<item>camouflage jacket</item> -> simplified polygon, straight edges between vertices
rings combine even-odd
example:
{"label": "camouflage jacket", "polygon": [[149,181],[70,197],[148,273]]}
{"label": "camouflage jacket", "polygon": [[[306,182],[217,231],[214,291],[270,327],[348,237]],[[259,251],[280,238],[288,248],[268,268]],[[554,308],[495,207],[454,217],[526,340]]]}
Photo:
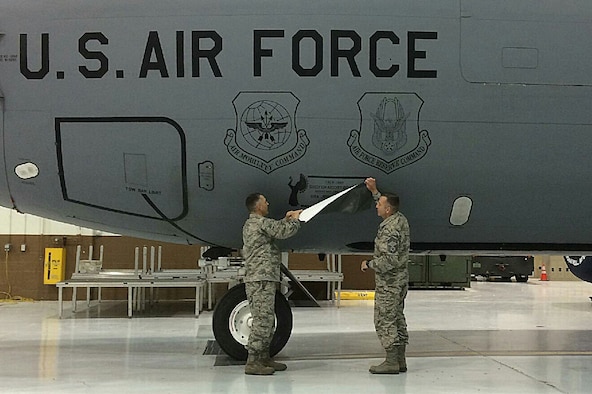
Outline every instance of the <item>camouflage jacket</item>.
{"label": "camouflage jacket", "polygon": [[401,212],[396,212],[381,222],[375,240],[375,245],[373,259],[368,263],[369,267],[373,268],[377,274],[392,274],[407,271],[408,267],[410,243],[410,231],[408,222],[405,216]]}
{"label": "camouflage jacket", "polygon": [[280,275],[281,253],[276,241],[278,239],[285,239],[294,235],[300,227],[300,222],[297,220],[275,220],[255,214],[251,214],[243,226],[243,256],[245,260],[246,273],[245,282],[261,281],[265,280],[274,281],[280,281]]}

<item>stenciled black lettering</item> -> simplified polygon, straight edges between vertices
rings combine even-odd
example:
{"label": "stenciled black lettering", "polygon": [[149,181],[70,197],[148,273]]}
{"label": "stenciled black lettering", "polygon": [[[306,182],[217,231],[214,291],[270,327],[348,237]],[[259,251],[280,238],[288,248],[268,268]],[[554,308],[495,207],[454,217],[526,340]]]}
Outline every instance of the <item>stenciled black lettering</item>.
{"label": "stenciled black lettering", "polygon": [[272,57],[273,53],[271,49],[265,48],[267,49],[262,48],[262,38],[284,38],[284,30],[254,30],[254,43],[253,55],[254,57],[253,74],[256,78],[261,76],[261,67],[262,57]]}
{"label": "stenciled black lettering", "polygon": [[185,75],[185,68],[184,59],[185,55],[184,46],[184,31],[176,31],[176,54],[177,60],[176,65],[177,77],[182,79]]}
{"label": "stenciled black lettering", "polygon": [[78,44],[79,48],[79,52],[85,59],[92,60],[99,60],[99,67],[96,69],[90,69],[85,66],[79,66],[79,71],[84,77],[89,79],[102,78],[108,71],[108,58],[102,51],[89,51],[86,44],[90,41],[97,41],[102,45],[108,45],[108,38],[101,32],[86,32],[80,38]]}
{"label": "stenciled black lettering", "polygon": [[395,75],[399,70],[399,65],[393,64],[387,69],[382,69],[378,67],[378,54],[377,47],[378,41],[382,39],[386,39],[390,40],[393,45],[398,45],[400,41],[398,36],[394,32],[390,31],[376,31],[370,38],[370,62],[369,67],[371,72],[377,77],[391,77]]}
{"label": "stenciled black lettering", "polygon": [[[349,64],[353,77],[361,77],[359,69],[355,60],[355,56],[361,51],[361,38],[359,34],[352,30],[331,30],[331,76],[335,77],[339,76],[339,58],[345,58]],[[340,39],[347,39],[351,40],[352,44],[351,48],[347,49],[341,49],[339,46]]]}
{"label": "stenciled black lettering", "polygon": [[[216,57],[222,50],[222,37],[215,31],[209,30],[211,31],[192,31],[192,77],[200,77],[200,58],[206,58],[215,77],[222,77],[222,75]],[[207,39],[213,41],[213,47],[210,49],[201,49],[200,42],[203,39]]]}
{"label": "stenciled black lettering", "polygon": [[[148,71],[153,70],[160,72],[161,77],[165,78],[169,77],[168,71],[158,33],[157,31],[150,31],[149,34],[139,75],[140,78],[146,78]],[[152,61],[152,56],[154,54],[156,60]]]}
{"label": "stenciled black lettering", "polygon": [[25,78],[35,80],[43,79],[49,72],[49,33],[41,33],[41,51],[40,68],[36,71],[30,70],[28,62],[28,34],[20,34],[20,72]]}
{"label": "stenciled black lettering", "polygon": [[[292,69],[300,76],[305,77],[316,76],[323,70],[323,37],[315,30],[299,30],[292,38]],[[315,60],[314,65],[310,68],[304,68],[301,63],[301,43],[304,38],[313,40],[315,45],[315,51],[314,56]]]}
{"label": "stenciled black lettering", "polygon": [[410,78],[437,78],[437,70],[417,70],[415,63],[416,59],[427,59],[426,51],[422,51],[416,50],[416,41],[428,39],[435,40],[438,38],[437,32],[422,32],[410,31],[408,34],[408,56],[407,60],[408,64],[407,75]]}

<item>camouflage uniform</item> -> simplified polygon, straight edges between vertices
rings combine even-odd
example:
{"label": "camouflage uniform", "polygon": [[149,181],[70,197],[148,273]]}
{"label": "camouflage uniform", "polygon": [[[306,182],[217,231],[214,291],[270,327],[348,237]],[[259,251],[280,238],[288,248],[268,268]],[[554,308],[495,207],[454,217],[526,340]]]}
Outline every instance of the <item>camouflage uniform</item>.
{"label": "camouflage uniform", "polygon": [[[380,223],[376,238],[373,258],[367,265],[374,269],[376,286],[375,290],[374,322],[376,331],[383,347],[388,352],[394,350],[396,346],[408,344],[408,335],[405,317],[403,312],[405,299],[408,289],[408,266],[410,242],[410,232],[408,222],[404,215],[399,212],[395,212]],[[376,201],[381,197],[379,193],[373,196]]]}
{"label": "camouflage uniform", "polygon": [[246,292],[253,320],[248,342],[247,349],[250,353],[260,354],[268,351],[273,335],[273,327],[275,319],[275,296],[277,285],[280,279],[281,252],[275,240],[288,238],[295,234],[300,227],[300,222],[296,220],[275,220],[251,213],[243,228],[243,256],[245,260],[246,273],[245,278]]}

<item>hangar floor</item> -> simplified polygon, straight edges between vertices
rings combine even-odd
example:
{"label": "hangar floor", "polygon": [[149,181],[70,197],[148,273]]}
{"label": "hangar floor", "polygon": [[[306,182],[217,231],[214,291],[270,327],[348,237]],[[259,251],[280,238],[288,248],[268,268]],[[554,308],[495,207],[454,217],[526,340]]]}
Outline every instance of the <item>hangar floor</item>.
{"label": "hangar floor", "polygon": [[132,392],[145,393],[363,393],[583,393],[592,391],[592,307],[589,297],[592,293],[592,284],[584,282],[541,282],[532,278],[526,283],[472,282],[472,287],[464,291],[440,290],[411,290],[407,299],[406,312],[410,334],[408,350],[408,373],[380,376],[369,374],[368,367],[383,356],[372,322],[372,301],[342,301],[340,309],[327,302],[321,308],[293,307],[294,325],[291,339],[277,358],[288,364],[288,370],[266,377],[244,375],[244,368],[224,355],[204,355],[205,348],[213,340],[210,312],[204,312],[196,320],[191,303],[159,303],[149,311],[127,319],[125,302],[104,302],[73,314],[67,308],[63,319],[57,319],[57,302],[0,303],[0,391],[14,393],[84,392],[89,393]]}

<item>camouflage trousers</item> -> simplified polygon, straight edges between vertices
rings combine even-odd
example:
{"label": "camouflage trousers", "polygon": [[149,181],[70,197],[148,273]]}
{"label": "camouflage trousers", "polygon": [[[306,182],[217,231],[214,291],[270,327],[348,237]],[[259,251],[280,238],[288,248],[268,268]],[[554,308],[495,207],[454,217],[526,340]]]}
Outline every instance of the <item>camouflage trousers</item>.
{"label": "camouflage trousers", "polygon": [[391,278],[385,280],[376,276],[376,285],[374,311],[374,325],[381,344],[386,351],[394,350],[394,346],[404,345],[408,343],[408,336],[406,320],[404,314],[404,302],[408,289],[408,282],[407,278],[400,280],[394,280]]}
{"label": "camouflage trousers", "polygon": [[258,281],[256,282],[246,282],[246,293],[252,317],[252,324],[247,346],[248,353],[260,353],[269,351],[272,338],[274,333],[275,313],[275,304],[276,282],[268,281]]}

